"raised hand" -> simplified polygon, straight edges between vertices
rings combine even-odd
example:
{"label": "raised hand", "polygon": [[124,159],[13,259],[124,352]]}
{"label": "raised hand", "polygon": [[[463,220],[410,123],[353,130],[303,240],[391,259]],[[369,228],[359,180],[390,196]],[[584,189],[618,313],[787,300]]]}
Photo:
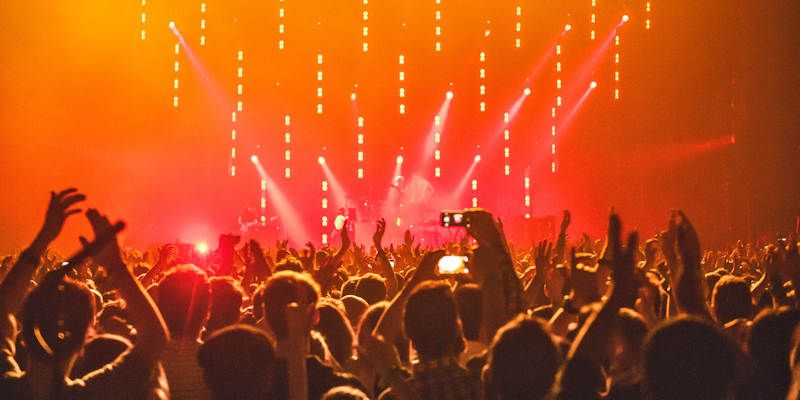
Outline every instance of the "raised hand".
{"label": "raised hand", "polygon": [[172,266],[177,260],[179,252],[177,245],[173,243],[167,243],[159,248],[158,252],[159,256],[157,264],[162,265],[166,267]]}
{"label": "raised hand", "polygon": [[565,232],[567,229],[571,222],[571,214],[569,210],[564,210],[561,224],[560,228],[561,232]]}
{"label": "raised hand", "polygon": [[74,188],[70,188],[59,192],[51,192],[50,201],[46,213],[44,222],[39,232],[35,241],[38,245],[42,246],[41,250],[48,246],[60,233],[67,218],[72,215],[83,211],[79,208],[73,208],[76,204],[85,200],[86,196],[80,193]]}
{"label": "raised hand", "polygon": [[612,276],[614,283],[611,299],[622,307],[626,307],[633,308],[636,300],[638,288],[638,282],[635,273],[639,239],[638,233],[635,231],[629,234],[626,247],[622,248],[621,237],[621,221],[618,215],[612,212],[609,221],[609,239],[608,246],[612,249],[614,256],[609,260],[608,265],[612,271]]}
{"label": "raised hand", "polygon": [[445,251],[442,249],[437,249],[426,253],[423,257],[411,279],[409,280],[409,284],[412,288],[422,282],[428,280],[436,279],[436,267],[440,259],[445,255]]}
{"label": "raised hand", "polygon": [[541,240],[537,246],[534,252],[534,260],[536,266],[537,274],[541,273],[542,277],[552,269],[553,265],[552,260],[553,244],[545,240]]}
{"label": "raised hand", "polygon": [[[115,275],[124,274],[129,272],[122,259],[121,254],[117,240],[115,235],[114,240],[109,240],[107,245],[93,256],[95,262],[105,267],[110,276],[114,277]],[[95,209],[90,209],[86,211],[86,216],[92,228],[95,235],[95,240],[111,232],[112,225],[107,216],[101,214]],[[85,237],[79,237],[81,243],[86,247],[89,243]]]}
{"label": "raised hand", "polygon": [[691,223],[682,211],[677,210],[678,221],[677,222],[677,244],[681,259],[685,268],[699,268],[701,259],[701,250],[698,236],[696,231]]}
{"label": "raised hand", "polygon": [[376,229],[373,235],[373,243],[376,249],[379,253],[383,251],[382,244],[382,240],[385,233],[386,227],[386,223],[385,219],[381,218],[380,220],[376,221]]}
{"label": "raised hand", "polygon": [[410,250],[413,246],[413,244],[415,239],[416,238],[412,235],[410,230],[406,230],[404,234],[404,243],[406,247]]}
{"label": "raised hand", "polygon": [[[342,249],[345,251],[348,249],[352,242],[351,243],[351,239],[349,236],[349,226],[350,222],[349,220],[345,220],[341,232]],[[342,251],[341,249],[340,252]]]}

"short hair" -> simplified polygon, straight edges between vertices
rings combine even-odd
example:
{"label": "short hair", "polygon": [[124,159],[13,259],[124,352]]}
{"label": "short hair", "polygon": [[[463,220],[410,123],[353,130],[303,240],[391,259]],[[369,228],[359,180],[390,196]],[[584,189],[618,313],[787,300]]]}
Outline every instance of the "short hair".
{"label": "short hair", "polygon": [[667,321],[656,327],[649,335],[645,342],[644,351],[644,385],[649,397],[655,400],[667,400],[692,398],[712,400],[722,400],[733,392],[735,381],[734,375],[737,369],[737,349],[735,344],[712,323],[694,317],[682,316]]}
{"label": "short hair", "polygon": [[341,288],[341,295],[343,296],[352,295],[356,295],[356,291],[355,289],[358,282],[358,278],[352,278],[352,277],[342,283]]}
{"label": "short hair", "polygon": [[349,386],[339,386],[331,389],[326,392],[321,399],[324,400],[369,400],[369,396],[368,396],[362,391],[353,387]]}
{"label": "short hair", "polygon": [[460,324],[456,303],[450,287],[446,282],[426,281],[413,289],[405,305],[404,324],[406,334],[419,354],[424,357],[435,358],[459,354],[464,350],[465,346]]}
{"label": "short hair", "polygon": [[466,284],[456,288],[454,294],[458,309],[459,316],[461,321],[464,335],[466,339],[474,341],[479,339],[480,330],[482,321],[482,292],[479,286],[475,284]]}
{"label": "short hair", "polygon": [[291,271],[280,271],[271,276],[264,285],[262,293],[262,304],[264,316],[273,332],[279,340],[287,338],[288,332],[287,321],[285,311],[286,306],[303,298],[311,305],[316,305],[320,295],[320,287],[308,274]]}
{"label": "short hair", "polygon": [[387,289],[385,279],[379,275],[374,273],[367,273],[360,277],[357,282],[355,288],[355,295],[362,298],[369,304],[373,304],[386,299],[387,293]]}
{"label": "short hair", "polygon": [[287,256],[276,263],[274,270],[275,272],[286,271],[292,271],[300,273],[304,272],[303,266],[301,262],[295,258],[290,256]]}
{"label": "short hair", "polygon": [[240,309],[242,305],[244,296],[244,292],[238,282],[229,276],[218,276],[209,279],[210,291],[210,296],[209,319],[207,323],[207,327],[213,330],[237,323],[240,316]]}
{"label": "short hair", "polygon": [[94,297],[86,285],[63,276],[60,271],[52,271],[43,278],[40,285],[34,288],[25,299],[22,308],[22,333],[27,345],[27,352],[31,357],[41,360],[65,361],[83,347],[88,329],[93,323],[95,315]]}
{"label": "short hair", "polygon": [[748,283],[744,278],[736,277],[731,275],[727,275],[720,278],[713,289],[712,296],[712,308],[717,319],[720,323],[724,324],[738,318],[744,318],[748,319],[752,318],[752,297]]}
{"label": "short hair", "polygon": [[377,325],[381,317],[390,304],[388,301],[381,301],[370,306],[365,310],[360,319],[356,331],[358,342],[363,342],[366,337],[370,336]]}
{"label": "short hair", "polygon": [[786,356],[791,353],[793,345],[793,333],[800,322],[800,310],[784,307],[764,310],[754,320],[748,341],[748,347],[751,358],[755,364],[756,375],[760,393],[766,393],[765,398],[785,398],[791,383],[792,375],[789,357]]}
{"label": "short hair", "polygon": [[352,357],[352,353],[354,338],[354,334],[351,326],[349,320],[345,317],[343,307],[340,302],[330,299],[322,299],[317,306],[319,313],[319,319],[316,328],[324,337],[329,350],[338,363],[342,365]]}
{"label": "short hair", "polygon": [[520,314],[498,330],[489,348],[487,364],[485,368],[485,381],[487,398],[509,399],[518,398],[538,399],[544,397],[549,391],[554,382],[561,360],[560,353],[544,323],[536,317]]}
{"label": "short hair", "polygon": [[632,353],[633,357],[638,360],[640,355],[642,346],[648,334],[648,325],[640,313],[628,308],[623,308],[618,312],[620,327],[619,332],[625,348]]}
{"label": "short hair", "polygon": [[227,399],[236,399],[253,400],[265,398],[269,392],[272,370],[275,359],[273,346],[266,334],[262,331],[249,325],[233,325],[221,329],[213,333],[201,346],[198,352],[198,362],[204,372],[204,380],[214,399],[218,400]]}
{"label": "short hair", "polygon": [[359,297],[354,295],[346,295],[340,299],[345,309],[347,317],[353,327],[357,326],[363,314],[370,305],[365,301]]}
{"label": "short hair", "polygon": [[210,298],[210,289],[206,273],[192,264],[183,264],[172,269],[159,281],[157,303],[171,334],[173,339],[184,337],[195,340],[208,315]]}

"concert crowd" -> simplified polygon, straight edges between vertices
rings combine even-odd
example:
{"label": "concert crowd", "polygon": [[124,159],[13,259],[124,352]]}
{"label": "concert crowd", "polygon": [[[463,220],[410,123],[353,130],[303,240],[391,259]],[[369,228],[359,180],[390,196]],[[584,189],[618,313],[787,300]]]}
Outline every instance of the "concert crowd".
{"label": "concert crowd", "polygon": [[[96,209],[82,209],[87,196],[74,189],[51,193],[41,229],[26,249],[2,259],[0,291],[0,399],[331,399],[706,399],[797,399],[800,392],[800,310],[800,253],[794,235],[756,243],[737,242],[725,249],[702,249],[702,236],[681,210],[664,211],[664,230],[650,238],[623,229],[635,223],[611,211],[605,238],[567,237],[571,216],[566,210],[554,242],[514,243],[504,237],[502,222],[485,209],[464,210],[464,238],[435,249],[422,246],[409,231],[401,243],[384,243],[385,220],[376,221],[372,246],[353,245],[345,222],[335,246],[290,246],[286,240],[268,244],[230,234],[221,235],[216,250],[203,255],[172,242],[138,250],[121,246],[115,235],[122,226]],[[69,221],[86,217],[94,230],[94,238],[80,238],[82,251],[69,259],[48,248]]]}

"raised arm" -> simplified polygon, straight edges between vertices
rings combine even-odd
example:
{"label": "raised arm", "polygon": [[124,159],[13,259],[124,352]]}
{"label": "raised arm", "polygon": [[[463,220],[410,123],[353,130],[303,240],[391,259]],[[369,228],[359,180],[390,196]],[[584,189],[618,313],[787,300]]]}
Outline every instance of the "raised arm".
{"label": "raised arm", "polygon": [[47,248],[56,238],[60,233],[67,218],[72,215],[82,211],[78,208],[72,207],[87,198],[82,194],[78,193],[77,189],[71,188],[57,193],[51,192],[50,200],[45,217],[44,223],[33,241],[22,253],[0,285],[0,308],[3,320],[10,314],[17,314],[30,286],[31,280],[39,266],[41,257]]}
{"label": "raised arm", "polygon": [[340,265],[344,256],[351,244],[351,240],[348,233],[348,228],[349,222],[346,220],[341,230],[342,245],[338,252],[323,265],[315,274],[314,278],[320,285],[322,293],[327,293],[330,288],[333,276]]}
{"label": "raised arm", "polygon": [[606,259],[612,271],[613,284],[611,286],[609,295],[598,311],[589,317],[577,335],[568,355],[568,359],[579,357],[587,358],[601,365],[610,353],[609,339],[612,335],[617,322],[620,308],[625,307],[633,308],[637,293],[637,284],[634,272],[636,255],[638,248],[638,235],[635,231],[628,236],[627,248],[623,249],[621,243],[621,222],[618,216],[612,212],[609,219],[608,239],[607,248],[613,256]]}
{"label": "raised arm", "polygon": [[473,265],[474,269],[473,274],[481,287],[483,301],[482,313],[481,339],[488,343],[494,335],[497,330],[509,320],[524,310],[524,296],[521,283],[517,277],[501,226],[496,222],[491,214],[483,210],[477,209],[468,211],[469,222],[467,228],[468,233],[478,242],[479,246],[474,253]]}
{"label": "raised arm", "polygon": [[[139,355],[149,362],[156,362],[168,339],[167,328],[157,307],[144,288],[122,261],[118,244],[115,238],[93,257],[97,263],[105,267],[108,273],[112,284],[119,292],[127,304],[127,311],[134,323],[138,333],[136,341],[131,352]],[[96,209],[90,209],[85,213],[97,238],[110,231],[111,224],[106,216],[102,215]],[[86,239],[81,238],[82,242],[87,243]]]}
{"label": "raised arm", "polygon": [[393,299],[382,315],[379,321],[373,331],[373,336],[382,336],[389,343],[394,343],[395,340],[402,335],[402,330],[403,312],[407,299],[414,288],[422,282],[435,278],[435,274],[434,270],[440,258],[446,254],[442,249],[426,253],[412,277]]}
{"label": "raised arm", "polygon": [[691,223],[681,210],[673,213],[673,221],[670,225],[670,230],[674,230],[678,252],[680,256],[680,267],[673,271],[673,278],[675,299],[681,312],[694,315],[709,320],[713,319],[706,303],[703,291],[704,280],[701,265],[701,250],[698,235]]}
{"label": "raised arm", "polygon": [[555,258],[554,263],[556,264],[560,263],[564,261],[566,256],[566,252],[567,230],[571,222],[571,214],[569,210],[564,210],[561,224],[559,233],[556,244],[555,254]]}
{"label": "raised arm", "polygon": [[385,233],[386,225],[385,219],[382,218],[376,222],[376,230],[373,236],[373,243],[377,252],[376,257],[377,267],[381,275],[385,278],[386,282],[388,296],[394,296],[398,291],[398,285],[397,280],[387,254],[382,246],[382,239]]}

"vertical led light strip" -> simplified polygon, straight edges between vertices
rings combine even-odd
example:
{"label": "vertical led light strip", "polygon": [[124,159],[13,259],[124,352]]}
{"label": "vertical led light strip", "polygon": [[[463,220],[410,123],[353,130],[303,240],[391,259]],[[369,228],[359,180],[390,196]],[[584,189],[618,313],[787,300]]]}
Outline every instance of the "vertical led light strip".
{"label": "vertical led light strip", "polygon": [[510,131],[508,125],[510,117],[508,112],[504,112],[504,133],[503,131],[504,138],[504,148],[503,152],[504,160],[504,175],[509,177],[510,173]]}
{"label": "vertical led light strip", "polygon": [[442,33],[442,28],[441,23],[442,17],[441,4],[441,0],[435,0],[434,19],[434,52],[441,52],[442,44],[442,39],[441,41]]}
{"label": "vertical led light strip", "polygon": [[590,40],[595,40],[596,36],[596,32],[597,12],[596,14],[597,8],[597,0],[591,0],[591,6],[590,27],[591,27],[590,34]]}
{"label": "vertical led light strip", "polygon": [[325,229],[328,225],[328,219],[325,214],[327,213],[328,207],[328,180],[323,179],[321,183],[322,196],[321,205],[322,212],[323,216],[321,223],[323,232],[321,236],[321,240],[323,244],[327,244],[328,240],[328,236]]}
{"label": "vertical led light strip", "polygon": [[441,169],[440,165],[441,157],[440,142],[441,144],[441,125],[442,123],[440,114],[434,117],[434,178],[441,178]]}
{"label": "vertical led light strip", "polygon": [[562,95],[561,95],[563,84],[562,78],[563,74],[562,72],[563,68],[562,45],[560,38],[556,44],[554,57],[555,65],[555,92],[556,94],[555,101],[551,109],[551,116],[552,120],[551,131],[551,173],[556,173],[557,169],[556,138],[557,132],[557,120],[558,108],[563,107]]}
{"label": "vertical led light strip", "polygon": [[323,113],[323,88],[322,84],[323,78],[323,54],[319,53],[316,57],[317,68],[316,75],[317,86],[316,91],[317,104],[316,105],[316,113],[320,115]]}
{"label": "vertical led light strip", "polygon": [[652,7],[651,5],[651,1],[647,0],[645,2],[645,29],[650,31],[651,27],[651,23],[652,15],[651,11]]}
{"label": "vertical led light strip", "polygon": [[481,50],[479,54],[479,84],[479,96],[480,100],[479,105],[479,112],[485,112],[486,108],[486,101],[485,103],[486,95],[486,54],[485,50]]}
{"label": "vertical led light strip", "polygon": [[478,207],[478,199],[477,195],[478,185],[478,180],[474,178],[471,182],[472,197],[471,202],[471,207]]}
{"label": "vertical led light strip", "polygon": [[284,155],[285,166],[284,167],[284,178],[288,179],[291,178],[291,146],[292,142],[291,129],[291,118],[288,114],[284,116],[284,125],[285,129],[284,138],[284,142],[285,146]]}
{"label": "vertical led light strip", "polygon": [[141,16],[141,25],[140,38],[142,41],[146,40],[146,27],[147,17],[146,10],[147,0],[141,0],[141,5],[142,9]]}
{"label": "vertical led light strip", "polygon": [[515,45],[514,43],[515,48],[521,48],[521,35],[522,25],[521,20],[522,12],[522,8],[519,4],[517,7],[516,5],[515,22]]}
{"label": "vertical led light strip", "polygon": [[368,26],[369,16],[368,8],[369,0],[362,0],[362,52],[368,52],[369,48],[368,38],[369,28]]}
{"label": "vertical led light strip", "polygon": [[284,0],[279,0],[280,6],[279,4],[278,17],[279,22],[278,27],[278,49],[282,51],[285,47],[285,42],[284,38],[285,30],[285,9],[283,5]]}
{"label": "vertical led light strip", "polygon": [[364,179],[364,167],[363,169],[364,161],[364,118],[360,116],[357,119],[357,166],[357,179]]}
{"label": "vertical led light strip", "polygon": [[398,63],[399,73],[398,77],[399,81],[399,97],[400,101],[399,108],[399,113],[403,116],[406,112],[405,97],[405,89],[404,84],[406,76],[405,73],[405,56],[401,53],[398,58]]}
{"label": "vertical led light strip", "polygon": [[180,69],[180,63],[179,59],[180,53],[180,43],[176,40],[174,47],[173,70],[173,100],[172,104],[175,109],[179,106],[179,93],[180,81],[179,77]]}
{"label": "vertical led light strip", "polygon": [[237,127],[238,113],[242,111],[243,87],[243,50],[237,50],[237,74],[236,97],[237,101],[235,110],[231,112],[232,134],[231,138],[232,140],[230,166],[230,176],[236,176],[237,140],[237,133],[236,129]]}
{"label": "vertical led light strip", "polygon": [[620,100],[620,35],[618,30],[614,40],[615,51],[614,56],[614,100]]}
{"label": "vertical led light strip", "polygon": [[523,203],[526,211],[525,216],[526,220],[531,218],[531,196],[530,194],[531,182],[529,174],[530,172],[530,168],[526,168],[523,182],[524,194],[524,201]]}
{"label": "vertical led light strip", "polygon": [[266,226],[266,190],[267,184],[266,180],[262,178],[260,184],[260,205],[259,203],[260,209],[260,222],[262,226]]}
{"label": "vertical led light strip", "polygon": [[205,29],[206,31],[206,21],[205,17],[206,13],[206,4],[207,3],[203,2],[200,5],[200,11],[201,15],[200,24],[200,46],[205,46],[206,42]]}

